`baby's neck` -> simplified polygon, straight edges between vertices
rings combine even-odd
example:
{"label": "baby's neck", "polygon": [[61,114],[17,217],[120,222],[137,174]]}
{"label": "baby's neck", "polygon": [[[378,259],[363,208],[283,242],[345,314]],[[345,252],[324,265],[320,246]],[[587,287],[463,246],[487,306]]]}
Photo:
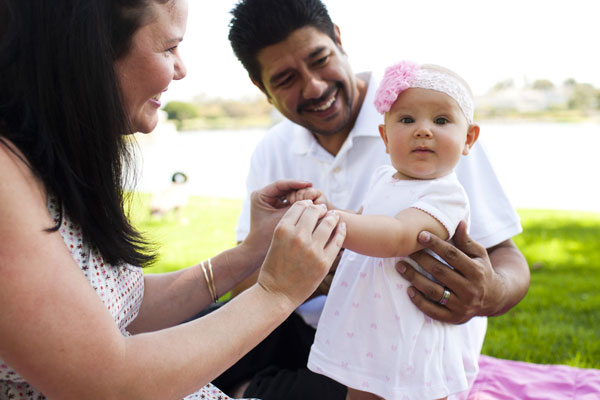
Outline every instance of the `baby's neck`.
{"label": "baby's neck", "polygon": [[404,180],[408,181],[413,180],[432,180],[436,179],[441,178],[450,174],[454,173],[454,169],[452,169],[452,170],[444,172],[445,173],[436,174],[432,176],[415,176],[402,173],[400,171],[396,171],[396,172],[393,176],[394,179],[400,180]]}

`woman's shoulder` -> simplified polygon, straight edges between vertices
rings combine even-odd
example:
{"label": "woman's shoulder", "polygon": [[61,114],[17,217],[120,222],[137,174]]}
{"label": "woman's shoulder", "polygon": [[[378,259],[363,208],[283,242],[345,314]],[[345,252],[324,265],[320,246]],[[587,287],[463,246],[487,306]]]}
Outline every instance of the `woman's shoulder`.
{"label": "woman's shoulder", "polygon": [[13,212],[22,209],[28,209],[32,211],[36,209],[46,209],[47,197],[46,190],[40,178],[35,174],[25,156],[12,142],[0,136],[0,204],[2,204],[2,209],[11,208]]}

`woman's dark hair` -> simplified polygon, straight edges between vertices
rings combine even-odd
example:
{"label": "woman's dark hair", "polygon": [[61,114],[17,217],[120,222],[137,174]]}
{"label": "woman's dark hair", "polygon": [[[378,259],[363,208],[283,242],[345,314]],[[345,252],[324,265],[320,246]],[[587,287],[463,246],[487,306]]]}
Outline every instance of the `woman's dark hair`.
{"label": "woman's dark hair", "polygon": [[134,33],[152,17],[150,4],[156,0],[58,0],[48,1],[0,0],[0,130],[0,139],[8,139],[23,153],[28,164],[43,182],[49,194],[57,198],[63,211],[80,227],[86,240],[93,244],[108,263],[115,264],[122,262],[142,266],[148,265],[154,258],[154,251],[130,223],[124,211],[124,179],[133,168],[127,168],[133,160],[124,135],[131,131],[121,98],[114,66],[115,60],[127,53]]}
{"label": "woman's dark hair", "polygon": [[320,0],[241,0],[231,12],[233,16],[230,22],[229,41],[236,56],[245,68],[252,79],[262,85],[260,66],[257,59],[258,52],[264,48],[284,40],[294,31],[302,27],[311,26],[330,37],[335,43],[336,41],[333,24],[325,6]]}

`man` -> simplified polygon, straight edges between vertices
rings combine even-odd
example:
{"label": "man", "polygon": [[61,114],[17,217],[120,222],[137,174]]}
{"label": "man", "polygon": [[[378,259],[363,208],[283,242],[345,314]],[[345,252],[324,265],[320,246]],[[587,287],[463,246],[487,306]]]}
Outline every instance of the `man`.
{"label": "man", "polygon": [[[339,28],[332,23],[325,7],[320,0],[243,0],[233,9],[229,37],[234,52],[248,72],[252,81],[287,119],[270,130],[254,152],[247,181],[248,193],[277,179],[294,178],[310,181],[326,195],[330,202],[341,208],[358,210],[367,189],[371,173],[379,165],[390,162],[377,130],[382,118],[373,108],[373,98],[378,82],[374,73],[354,74],[343,49]],[[470,155],[462,160],[457,169],[457,174],[470,197],[472,218],[470,237],[462,224],[454,238],[454,246],[431,235],[421,234],[419,240],[454,267],[448,268],[424,251],[411,256],[439,281],[431,281],[407,264],[401,262],[396,269],[413,285],[406,291],[416,306],[430,316],[441,321],[464,324],[464,359],[472,365],[471,384],[477,374],[477,360],[485,334],[486,319],[482,317],[502,314],[519,302],[526,293],[529,283],[529,270],[525,260],[510,238],[521,231],[518,216],[506,198],[480,145],[476,145]],[[241,379],[249,380],[249,386],[234,394],[268,399],[345,399],[345,388],[323,376],[313,373],[306,368],[306,360],[325,296],[319,296],[307,302],[268,339],[216,382],[221,388]],[[246,199],[237,230],[237,239],[242,241],[249,229],[249,207]]]}

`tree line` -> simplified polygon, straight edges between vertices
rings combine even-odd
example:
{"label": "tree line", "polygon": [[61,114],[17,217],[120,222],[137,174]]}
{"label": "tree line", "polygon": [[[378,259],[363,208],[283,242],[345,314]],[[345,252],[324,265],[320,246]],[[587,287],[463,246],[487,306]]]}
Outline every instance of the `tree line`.
{"label": "tree line", "polygon": [[[545,79],[538,79],[519,88],[511,78],[497,83],[484,95],[477,99],[477,111],[479,118],[508,118],[553,116],[562,117],[568,114],[573,119],[600,116],[600,89],[588,83],[581,83],[573,79],[567,79],[560,85],[555,85],[552,81]],[[187,130],[220,128],[267,127],[281,117],[263,95],[238,99],[215,98],[200,94],[190,102],[174,101],[167,103],[163,109],[167,114],[167,118],[175,122],[179,130]],[[537,103],[532,105],[526,110],[520,109],[519,96],[525,97],[527,93],[537,93]],[[512,101],[498,101],[502,97],[511,99],[507,93],[512,97]]]}

